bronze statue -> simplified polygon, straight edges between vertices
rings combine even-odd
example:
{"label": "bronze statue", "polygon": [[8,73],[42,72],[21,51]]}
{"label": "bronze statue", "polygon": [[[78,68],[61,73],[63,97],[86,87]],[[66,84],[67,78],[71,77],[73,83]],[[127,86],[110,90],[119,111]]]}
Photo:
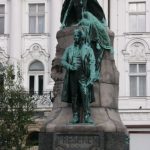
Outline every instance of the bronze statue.
{"label": "bronze statue", "polygon": [[62,59],[62,64],[66,69],[66,75],[64,81],[63,89],[62,94],[62,101],[72,103],[73,118],[71,122],[73,124],[81,122],[80,109],[83,110],[83,123],[93,123],[91,116],[90,107],[90,103],[94,101],[94,96],[93,85],[92,87],[93,82],[100,79],[100,69],[101,63],[105,49],[111,51],[112,49],[110,41],[108,34],[108,28],[106,24],[105,17],[104,13],[101,7],[96,0],[65,0],[62,11],[61,16],[62,25],[69,26],[77,23],[80,29],[74,31],[74,44],[67,48],[64,53]]}
{"label": "bronze statue", "polygon": [[84,109],[83,110],[83,123],[93,123],[93,121],[91,117],[90,107],[90,103],[94,101],[94,99],[93,86],[92,86],[95,79],[95,59],[94,54],[92,48],[88,46],[85,42],[85,36],[84,32],[80,29],[76,29],[74,32],[74,44],[73,44],[66,49],[63,55],[62,60],[62,65],[66,68],[66,72],[62,94],[62,101],[70,103],[72,103],[73,118],[71,122],[72,124],[80,123],[80,108]]}
{"label": "bronze statue", "polygon": [[106,23],[104,22],[99,21],[93,14],[87,11],[84,11],[82,15],[82,19],[79,21],[78,25],[82,28],[86,35],[86,42],[91,46],[94,51],[94,53],[96,61],[95,68],[96,66],[96,75],[98,81],[100,77],[100,65],[103,57],[104,51],[108,51],[113,52],[113,48],[112,48],[110,39],[108,33],[108,28]]}
{"label": "bronze statue", "polygon": [[96,18],[102,22],[104,21],[105,23],[105,16],[102,8],[97,1],[98,0],[65,0],[62,8],[61,15],[61,20],[62,26],[70,26],[74,24],[77,24],[82,17],[82,13],[85,11],[88,11],[92,13]]}

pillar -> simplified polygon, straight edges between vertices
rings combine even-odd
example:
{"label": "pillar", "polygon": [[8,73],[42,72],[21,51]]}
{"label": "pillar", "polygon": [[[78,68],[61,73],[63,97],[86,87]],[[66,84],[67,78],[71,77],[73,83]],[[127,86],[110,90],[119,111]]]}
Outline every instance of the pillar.
{"label": "pillar", "polygon": [[19,63],[21,56],[21,31],[22,23],[21,25],[22,19],[21,21],[22,17],[21,16],[22,12],[21,7],[21,2],[23,1],[19,0],[11,0],[10,9],[10,42],[9,49],[10,53],[9,51],[10,57],[10,63],[15,65],[15,67],[18,61]]}

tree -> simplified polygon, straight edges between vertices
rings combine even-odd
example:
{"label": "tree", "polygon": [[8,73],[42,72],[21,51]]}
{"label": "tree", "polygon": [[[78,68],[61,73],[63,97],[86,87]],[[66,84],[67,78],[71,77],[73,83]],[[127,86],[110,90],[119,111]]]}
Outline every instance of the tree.
{"label": "tree", "polygon": [[27,134],[28,130],[28,126],[31,122],[32,124],[33,108],[33,101],[32,97],[30,97],[28,93],[26,93],[21,84],[22,83],[22,79],[19,68],[16,74],[18,75],[14,76],[14,68],[12,65],[8,65],[10,66],[5,67],[4,76],[4,84],[1,84],[0,89],[0,149],[3,150],[10,150],[14,149],[17,150],[21,150],[25,149],[25,147],[24,140]]}

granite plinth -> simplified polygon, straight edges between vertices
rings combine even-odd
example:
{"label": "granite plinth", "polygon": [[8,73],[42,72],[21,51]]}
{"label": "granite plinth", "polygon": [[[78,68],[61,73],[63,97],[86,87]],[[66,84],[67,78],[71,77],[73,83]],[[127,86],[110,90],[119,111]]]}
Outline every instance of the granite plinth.
{"label": "granite plinth", "polygon": [[[91,131],[83,132],[84,131],[77,132],[77,129],[76,132],[64,132],[66,131],[60,132],[41,132],[39,138],[40,136],[40,141],[39,150],[81,150],[129,150],[128,137],[128,136],[121,132],[120,133],[108,132],[95,132]],[[72,127],[73,129],[76,125],[73,127]],[[81,126],[79,125],[78,125],[76,126]]]}
{"label": "granite plinth", "polygon": [[[52,68],[52,73],[51,75],[55,82],[54,89],[53,89],[55,100],[53,107],[53,110],[41,129],[41,132],[39,138],[39,150],[100,150],[128,150],[128,137],[126,128],[123,124],[120,117],[118,110],[118,102],[119,80],[119,73],[115,65],[115,60],[114,62],[113,54],[105,50],[102,62],[100,66],[101,69],[100,80],[94,83],[94,88],[95,102],[91,104],[91,115],[95,124],[90,125],[88,124],[82,124],[82,123],[74,125],[68,124],[72,118],[72,112],[71,105],[67,103],[61,102],[61,95],[65,71],[62,67],[60,61],[64,51],[66,47],[67,47],[73,43],[73,34],[74,30],[79,27],[75,27],[69,27],[59,31],[57,35],[58,44],[56,50],[56,56],[53,61]],[[113,45],[114,33],[109,31],[109,35]]]}

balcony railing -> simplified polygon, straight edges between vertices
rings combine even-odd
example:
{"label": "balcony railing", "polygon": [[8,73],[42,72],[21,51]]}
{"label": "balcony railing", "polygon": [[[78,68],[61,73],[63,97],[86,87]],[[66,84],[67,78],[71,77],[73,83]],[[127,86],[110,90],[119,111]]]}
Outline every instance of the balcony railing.
{"label": "balcony railing", "polygon": [[44,91],[40,92],[42,91],[34,91],[30,92],[32,91],[28,92],[33,98],[34,107],[37,111],[37,109],[40,110],[51,109],[52,107],[53,95],[53,91],[48,91],[50,92]]}

